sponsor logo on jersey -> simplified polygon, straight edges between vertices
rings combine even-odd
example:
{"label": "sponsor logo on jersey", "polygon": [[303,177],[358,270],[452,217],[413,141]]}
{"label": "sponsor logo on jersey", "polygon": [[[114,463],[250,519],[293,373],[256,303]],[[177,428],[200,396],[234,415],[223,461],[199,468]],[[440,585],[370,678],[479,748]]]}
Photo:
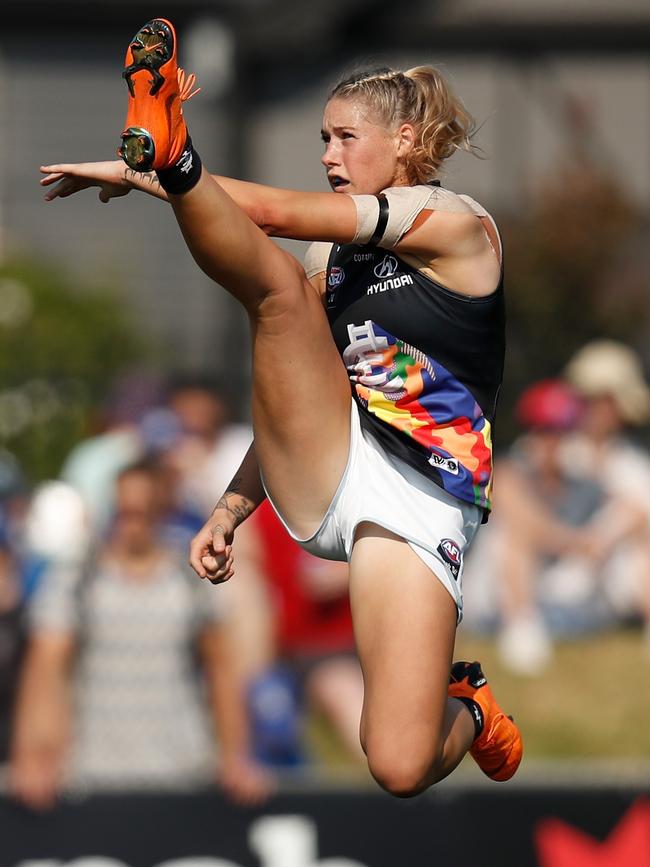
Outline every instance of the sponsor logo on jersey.
{"label": "sponsor logo on jersey", "polygon": [[336,287],[340,285],[345,278],[345,274],[344,269],[338,266],[335,266],[331,268],[328,278],[328,285],[331,287]]}
{"label": "sponsor logo on jersey", "polygon": [[459,464],[457,460],[444,457],[435,453],[433,453],[428,460],[429,464],[436,468],[457,476],[459,473]]}
{"label": "sponsor logo on jersey", "polygon": [[391,279],[385,280],[379,283],[369,285],[367,291],[367,295],[372,295],[392,289],[398,288],[402,286],[411,285],[414,283],[413,278],[408,274],[404,274]]}
{"label": "sponsor logo on jersey", "polygon": [[371,260],[375,257],[375,253],[369,252],[365,252],[363,253],[355,253],[353,257],[353,261],[358,263],[362,262],[366,262]]}
{"label": "sponsor logo on jersey", "polygon": [[390,254],[386,254],[378,265],[375,266],[374,271],[375,276],[381,279],[386,279],[392,277],[398,269],[398,262],[396,258]]}
{"label": "sponsor logo on jersey", "polygon": [[457,580],[462,564],[462,554],[457,543],[450,539],[446,538],[442,539],[436,551],[441,555],[442,559],[446,562],[453,577]]}

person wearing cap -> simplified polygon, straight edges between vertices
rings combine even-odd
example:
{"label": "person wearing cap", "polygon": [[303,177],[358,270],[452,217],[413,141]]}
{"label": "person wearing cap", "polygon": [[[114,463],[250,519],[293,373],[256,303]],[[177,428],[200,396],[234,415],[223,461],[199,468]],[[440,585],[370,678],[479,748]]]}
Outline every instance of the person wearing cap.
{"label": "person wearing cap", "polygon": [[610,506],[598,541],[603,554],[615,549],[616,555],[609,565],[609,579],[603,585],[611,604],[622,618],[642,621],[647,646],[650,650],[650,499],[650,455],[638,436],[650,421],[650,390],[640,355],[629,345],[610,339],[597,339],[586,344],[574,354],[565,368],[564,377],[581,398],[584,408],[579,425],[563,446],[563,460],[573,474],[598,480],[607,492]]}
{"label": "person wearing cap", "polygon": [[514,410],[522,432],[499,462],[499,484],[494,501],[499,503],[488,533],[484,534],[483,547],[472,560],[473,569],[467,575],[468,592],[491,572],[492,594],[497,604],[492,613],[500,658],[509,669],[521,675],[535,676],[542,672],[552,658],[554,636],[559,634],[570,635],[600,627],[612,619],[608,606],[600,591],[601,566],[620,539],[614,533],[607,539],[601,529],[609,513],[609,497],[604,485],[594,476],[573,473],[564,458],[565,445],[582,423],[585,406],[578,392],[561,377],[535,382],[522,392]]}

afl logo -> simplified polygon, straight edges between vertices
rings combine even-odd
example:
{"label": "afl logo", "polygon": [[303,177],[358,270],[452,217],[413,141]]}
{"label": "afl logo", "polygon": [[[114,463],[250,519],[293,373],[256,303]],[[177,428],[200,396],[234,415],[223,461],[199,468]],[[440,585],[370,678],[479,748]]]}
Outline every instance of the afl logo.
{"label": "afl logo", "polygon": [[446,538],[441,540],[437,550],[443,559],[448,565],[450,571],[455,580],[459,574],[462,563],[462,555],[459,546],[451,539]]}
{"label": "afl logo", "polygon": [[328,278],[328,285],[333,288],[338,286],[342,283],[345,278],[345,273],[342,267],[334,266],[330,271]]}
{"label": "afl logo", "polygon": [[382,260],[374,269],[374,274],[380,279],[386,279],[392,277],[398,269],[398,262],[396,258],[390,254],[386,254]]}

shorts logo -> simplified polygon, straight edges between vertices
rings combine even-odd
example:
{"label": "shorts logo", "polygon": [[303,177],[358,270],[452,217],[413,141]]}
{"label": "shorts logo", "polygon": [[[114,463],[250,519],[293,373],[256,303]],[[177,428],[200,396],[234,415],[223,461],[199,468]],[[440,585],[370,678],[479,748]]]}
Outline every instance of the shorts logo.
{"label": "shorts logo", "polygon": [[446,538],[441,540],[437,550],[441,557],[446,562],[453,577],[457,580],[462,564],[462,554],[458,545],[451,539]]}
{"label": "shorts logo", "polygon": [[331,268],[328,278],[328,285],[333,288],[338,286],[342,283],[345,278],[345,274],[344,269],[338,266],[335,266]]}
{"label": "shorts logo", "polygon": [[458,461],[433,453],[428,460],[429,464],[438,469],[443,470],[454,475],[459,475],[459,466]]}
{"label": "shorts logo", "polygon": [[398,269],[398,262],[396,258],[390,254],[386,254],[382,260],[374,269],[374,275],[380,279],[386,279],[392,277]]}

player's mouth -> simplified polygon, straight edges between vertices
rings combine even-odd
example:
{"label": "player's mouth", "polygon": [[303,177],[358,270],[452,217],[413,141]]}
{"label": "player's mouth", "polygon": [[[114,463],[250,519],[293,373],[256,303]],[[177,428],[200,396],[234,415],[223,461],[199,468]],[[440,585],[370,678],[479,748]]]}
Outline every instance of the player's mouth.
{"label": "player's mouth", "polygon": [[328,180],[333,191],[345,191],[345,189],[349,187],[350,181],[338,175],[328,175]]}

